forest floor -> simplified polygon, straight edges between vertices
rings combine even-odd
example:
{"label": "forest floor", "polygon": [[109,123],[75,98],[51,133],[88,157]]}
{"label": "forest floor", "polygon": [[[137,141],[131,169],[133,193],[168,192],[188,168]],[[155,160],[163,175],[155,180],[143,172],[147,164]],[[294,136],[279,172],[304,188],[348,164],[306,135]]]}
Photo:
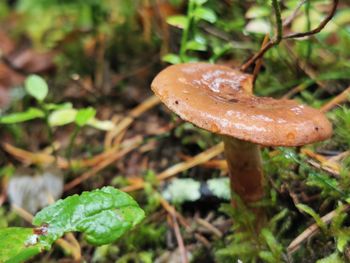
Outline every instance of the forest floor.
{"label": "forest floor", "polygon": [[[334,136],[324,142],[298,147],[263,147],[262,151],[264,172],[267,179],[266,196],[257,205],[267,213],[268,221],[261,233],[240,230],[252,221],[252,213],[243,207],[239,213],[230,206],[227,166],[220,137],[198,128],[182,120],[163,105],[150,89],[150,84],[156,75],[169,64],[162,61],[164,54],[181,52],[181,29],[166,24],[166,18],[172,15],[186,14],[187,4],[171,4],[166,1],[131,3],[119,1],[113,6],[110,2],[81,4],[78,0],[70,4],[52,0],[45,3],[30,4],[23,0],[12,3],[0,2],[0,118],[16,112],[23,112],[38,105],[35,100],[26,95],[23,86],[25,79],[33,73],[45,78],[50,88],[46,103],[69,110],[47,120],[31,117],[25,122],[10,124],[1,123],[0,168],[1,189],[0,202],[0,227],[17,226],[30,226],[31,218],[37,211],[55,200],[110,185],[131,194],[147,214],[142,223],[115,243],[98,247],[90,246],[78,232],[64,238],[74,245],[74,254],[56,244],[52,250],[36,257],[33,262],[150,262],[350,262],[350,219],[348,215],[350,208],[350,111],[348,106],[350,90],[350,6],[344,2],[340,4],[331,24],[320,35],[300,40],[286,40],[267,52],[263,60],[247,69],[251,74],[255,68],[257,78],[254,89],[256,95],[293,99],[319,109],[333,122]],[[195,24],[188,33],[204,37],[207,49],[187,50],[188,59],[210,60],[233,68],[238,67],[259,51],[265,33],[253,23],[273,20],[273,12],[268,4],[239,3],[235,1],[203,1],[204,6],[217,14],[215,22],[202,21]],[[314,26],[330,12],[332,0],[309,6],[309,20],[301,13],[283,29],[290,33],[310,22]],[[68,118],[73,110],[91,107],[96,111],[96,124],[79,128]],[[208,182],[216,182],[216,188],[211,188]],[[291,11],[290,5],[285,4],[282,8]]]}

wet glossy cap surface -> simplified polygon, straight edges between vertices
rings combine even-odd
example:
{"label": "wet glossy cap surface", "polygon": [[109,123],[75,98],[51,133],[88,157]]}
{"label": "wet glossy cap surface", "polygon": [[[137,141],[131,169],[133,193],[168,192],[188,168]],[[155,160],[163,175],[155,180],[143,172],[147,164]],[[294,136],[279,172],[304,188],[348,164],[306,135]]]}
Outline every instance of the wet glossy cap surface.
{"label": "wet glossy cap surface", "polygon": [[250,95],[252,87],[252,80],[251,76],[224,66],[201,63],[188,63],[170,66],[159,73],[153,81],[151,86],[156,95],[161,99],[163,103],[183,119],[211,132],[229,136],[267,146],[297,146],[323,140],[331,136],[332,132],[332,126],[324,114],[317,110],[290,100],[282,99],[278,100],[266,97],[258,97]]}

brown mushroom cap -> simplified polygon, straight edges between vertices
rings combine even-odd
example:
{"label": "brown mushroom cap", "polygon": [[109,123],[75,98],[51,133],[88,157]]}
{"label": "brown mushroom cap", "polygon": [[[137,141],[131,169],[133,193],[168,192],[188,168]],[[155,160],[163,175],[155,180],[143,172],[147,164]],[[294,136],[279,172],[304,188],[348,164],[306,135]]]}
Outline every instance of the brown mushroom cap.
{"label": "brown mushroom cap", "polygon": [[211,132],[229,136],[267,146],[297,146],[323,140],[331,136],[333,127],[324,114],[317,110],[290,100],[265,97],[258,97],[251,95],[252,83],[251,76],[232,69],[228,67],[203,63],[188,63],[170,66],[157,75],[151,86],[156,95],[173,111],[183,119]]}

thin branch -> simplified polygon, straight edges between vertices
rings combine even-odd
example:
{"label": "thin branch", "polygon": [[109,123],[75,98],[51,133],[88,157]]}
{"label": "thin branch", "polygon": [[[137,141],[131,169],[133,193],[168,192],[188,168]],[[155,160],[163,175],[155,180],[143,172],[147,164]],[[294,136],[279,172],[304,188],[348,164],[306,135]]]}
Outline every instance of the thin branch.
{"label": "thin branch", "polygon": [[180,228],[175,215],[171,215],[173,216],[169,216],[171,224],[173,225],[174,232],[176,237],[179,249],[181,261],[183,263],[187,263],[189,262],[187,256],[187,252],[181,233]]}
{"label": "thin branch", "polygon": [[[254,70],[253,71],[253,84],[254,84],[259,73],[262,65],[262,61],[263,62],[261,58],[260,59],[256,61]],[[269,39],[269,34],[266,34],[264,38],[263,42],[261,46],[263,47],[268,43]]]}
{"label": "thin branch", "polygon": [[266,45],[262,47],[258,53],[257,53],[250,59],[244,64],[240,67],[240,69],[242,72],[246,72],[248,68],[258,60],[270,49],[276,45],[276,44],[275,40],[270,40]]}
{"label": "thin branch", "polygon": [[348,99],[350,95],[350,86],[349,86],[341,93],[329,101],[329,102],[322,106],[320,110],[323,112],[326,112],[337,106],[347,100],[349,100]]}
{"label": "thin branch", "polygon": [[[170,222],[169,221],[170,224],[173,228],[177,241],[180,254],[181,262],[184,263],[188,263],[187,252],[181,233],[179,225],[177,219],[179,216],[179,220],[182,216],[178,213],[177,213],[176,209],[165,200],[166,199],[160,198],[160,203],[167,212],[169,216],[168,218]],[[187,221],[186,224],[187,226]]]}
{"label": "thin branch", "polygon": [[289,26],[298,14],[301,8],[306,2],[306,0],[302,0],[298,5],[290,16],[286,18],[284,22],[283,23],[283,27],[285,27]]}
{"label": "thin branch", "polygon": [[[287,249],[288,254],[290,255],[299,249],[302,243],[303,243],[308,239],[309,239],[318,233],[320,229],[318,225],[314,223],[305,230],[290,243]],[[338,215],[339,211],[338,209],[336,209],[325,215],[325,216],[321,217],[321,220],[326,224],[330,224],[332,221],[334,217]],[[343,207],[339,209],[341,210],[340,211],[345,212],[349,211],[350,207],[349,205],[343,205]]]}
{"label": "thin branch", "polygon": [[[220,154],[224,151],[224,146],[222,142],[218,144],[185,161],[186,162],[181,162],[174,165],[168,168],[157,175],[156,176],[157,181],[160,181],[167,180],[179,173],[187,170],[196,166],[204,163],[211,159]],[[138,190],[143,189],[145,185],[145,181],[141,181],[139,182],[134,184],[123,188],[121,190],[125,192],[129,192]]]}
{"label": "thin branch", "polygon": [[[297,33],[288,34],[284,36],[282,36],[281,40],[286,39],[299,38],[313,35],[319,33],[328,23],[333,17],[337,9],[338,4],[340,0],[333,0],[332,7],[330,12],[326,18],[319,24],[319,26],[314,29],[310,31]],[[256,54],[240,67],[241,72],[246,72],[248,68],[264,55],[267,51],[279,43],[278,38],[278,34],[275,39],[271,40]],[[279,11],[275,9],[275,13]],[[297,9],[300,8],[300,4],[297,8]]]}
{"label": "thin branch", "polygon": [[300,38],[313,35],[319,33],[328,23],[333,17],[337,9],[337,8],[339,1],[340,0],[333,0],[333,3],[332,8],[329,14],[319,25],[319,26],[312,30],[307,32],[292,33],[287,35],[283,37],[283,39]]}
{"label": "thin branch", "polygon": [[272,0],[272,5],[274,9],[275,13],[276,23],[276,37],[268,42],[268,43],[261,48],[259,52],[255,55],[243,65],[241,66],[240,70],[244,72],[246,72],[248,68],[265,54],[269,49],[278,44],[279,44],[282,39],[282,33],[283,28],[281,16],[281,10],[279,0]]}

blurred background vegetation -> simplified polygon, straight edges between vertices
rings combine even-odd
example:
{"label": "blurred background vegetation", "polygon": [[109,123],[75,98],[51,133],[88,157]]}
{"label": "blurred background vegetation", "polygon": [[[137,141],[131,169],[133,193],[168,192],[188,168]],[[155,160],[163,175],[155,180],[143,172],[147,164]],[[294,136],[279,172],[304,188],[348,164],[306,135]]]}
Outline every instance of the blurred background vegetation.
{"label": "blurred background vegetation", "polygon": [[[150,84],[155,75],[168,64],[192,61],[208,61],[238,68],[260,50],[264,37],[274,38],[276,25],[275,14],[270,1],[202,0],[69,0],[1,0],[0,5],[0,166],[1,191],[0,205],[0,227],[29,224],[23,220],[23,210],[34,211],[48,202],[36,199],[38,188],[38,178],[55,199],[106,185],[112,185],[130,191],[147,213],[147,218],[140,227],[117,243],[96,248],[88,246],[78,234],[80,256],[88,262],[185,262],[182,249],[185,245],[188,262],[350,262],[350,220],[348,216],[350,190],[350,115],[348,95],[350,88],[350,2],[341,0],[333,18],[321,32],[313,36],[299,39],[284,40],[265,54],[253,91],[258,95],[291,98],[325,111],[334,124],[334,136],[325,142],[302,148],[263,148],[265,168],[271,190],[261,203],[271,219],[267,228],[258,238],[249,233],[234,231],[251,219],[249,213],[236,214],[221,196],[201,193],[199,198],[192,197],[198,181],[203,189],[208,179],[219,178],[227,174],[222,154],[210,162],[181,171],[173,181],[159,182],[155,177],[167,168],[202,152],[219,142],[219,138],[182,121],[162,106],[154,104],[147,112],[143,104],[152,95]],[[292,18],[283,30],[284,34],[307,31],[317,27],[330,11],[333,1],[321,0],[280,0],[283,22]],[[27,114],[24,122],[17,120],[7,124],[4,117],[17,112],[25,112],[31,107],[37,107],[37,103],[24,92],[23,81],[31,74],[38,74],[45,78],[49,86],[49,93],[44,106],[45,118]],[[92,108],[96,114],[94,125],[77,129],[73,119],[69,117],[76,109]],[[53,251],[36,258],[33,262],[70,262],[72,253],[57,246]],[[126,147],[136,141],[136,146],[101,169],[93,170],[113,155],[110,150],[116,145]],[[91,170],[93,174],[72,187],[68,184]],[[131,117],[130,124],[115,135],[121,122]],[[131,191],[129,187],[137,186],[141,179],[144,184],[141,191]],[[176,179],[193,178],[194,182],[179,183]],[[63,158],[73,160],[68,165],[58,165]],[[28,181],[22,185],[15,180],[27,176]],[[142,107],[141,114],[132,115],[137,106]],[[95,160],[86,165],[74,160]],[[32,200],[35,204],[29,207],[23,200]],[[302,232],[313,224],[314,232]],[[22,213],[12,207],[14,203],[22,208]],[[326,106],[334,97],[341,100]],[[176,208],[175,216],[169,211]],[[42,176],[48,172],[53,176]]]}

